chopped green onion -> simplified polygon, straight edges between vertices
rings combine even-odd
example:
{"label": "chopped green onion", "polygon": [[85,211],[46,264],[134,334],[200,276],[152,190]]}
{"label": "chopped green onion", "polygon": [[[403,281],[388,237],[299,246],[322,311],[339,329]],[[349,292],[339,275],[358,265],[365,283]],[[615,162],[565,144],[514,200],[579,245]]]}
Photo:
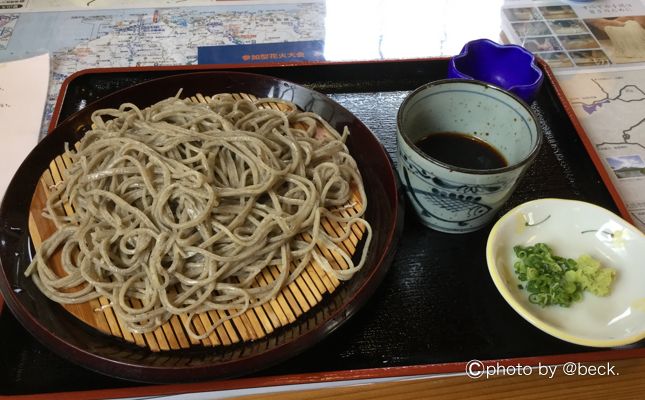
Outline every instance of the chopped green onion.
{"label": "chopped green onion", "polygon": [[[529,301],[540,306],[559,305],[563,307],[569,307],[572,303],[582,300],[583,291],[587,290],[599,296],[607,296],[610,292],[610,286],[616,274],[616,270],[609,268],[603,268],[598,261],[587,255],[583,255],[576,260],[554,255],[550,247],[544,243],[539,243],[529,247],[515,246],[513,250],[518,259],[514,264],[514,269],[519,280],[525,283],[523,288],[529,293]],[[521,283],[518,287],[522,289]]]}

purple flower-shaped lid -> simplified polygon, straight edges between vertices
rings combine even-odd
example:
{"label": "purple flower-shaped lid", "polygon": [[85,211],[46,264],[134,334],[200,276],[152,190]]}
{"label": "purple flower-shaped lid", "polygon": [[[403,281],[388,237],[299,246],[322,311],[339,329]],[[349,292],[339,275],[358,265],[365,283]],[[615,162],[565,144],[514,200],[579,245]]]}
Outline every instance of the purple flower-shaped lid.
{"label": "purple flower-shaped lid", "polygon": [[475,79],[493,84],[514,93],[527,103],[531,103],[539,90],[543,81],[543,73],[537,65],[533,54],[519,45],[500,45],[488,39],[478,39],[467,43],[462,49],[460,54],[451,58],[449,62],[448,73],[449,78]]}

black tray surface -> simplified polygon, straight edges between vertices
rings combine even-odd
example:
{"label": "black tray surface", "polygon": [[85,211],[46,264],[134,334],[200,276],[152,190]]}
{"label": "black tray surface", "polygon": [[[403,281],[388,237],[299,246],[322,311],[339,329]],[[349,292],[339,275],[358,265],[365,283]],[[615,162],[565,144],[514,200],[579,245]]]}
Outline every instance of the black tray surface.
{"label": "black tray surface", "polygon": [[[485,243],[491,226],[470,234],[454,235],[437,232],[421,226],[408,206],[404,229],[394,261],[382,284],[360,312],[321,342],[298,356],[276,366],[252,375],[256,377],[289,374],[305,374],[343,370],[463,362],[473,359],[485,360],[555,355],[588,353],[598,350],[570,344],[547,335],[531,325],[514,312],[497,291],[488,273],[485,258]],[[447,59],[409,61],[343,64],[318,64],[278,67],[253,67],[249,72],[271,75],[295,82],[327,94],[361,119],[376,135],[396,162],[395,116],[399,105],[408,92],[429,81],[445,78]],[[613,211],[617,208],[581,142],[551,82],[547,79],[532,107],[544,128],[545,142],[538,157],[501,213],[525,201],[547,197],[571,198],[592,202]],[[3,348],[0,352],[0,394],[7,395],[64,392],[138,386],[142,384],[108,377],[79,367],[53,354],[29,335],[6,309],[0,316]],[[60,121],[85,105],[118,89],[146,80],[192,70],[161,70],[95,71],[79,75],[69,82],[60,111]]]}

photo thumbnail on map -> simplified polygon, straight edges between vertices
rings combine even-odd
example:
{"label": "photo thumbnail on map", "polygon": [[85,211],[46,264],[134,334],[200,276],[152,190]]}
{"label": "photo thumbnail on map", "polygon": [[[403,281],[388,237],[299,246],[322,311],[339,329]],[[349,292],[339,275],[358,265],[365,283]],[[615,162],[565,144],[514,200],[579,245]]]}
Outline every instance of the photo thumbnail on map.
{"label": "photo thumbnail on map", "polygon": [[565,68],[574,66],[573,61],[569,57],[566,52],[560,51],[553,52],[542,52],[534,53],[545,61],[553,68]]}
{"label": "photo thumbnail on map", "polygon": [[592,50],[571,51],[569,55],[577,66],[600,66],[607,65],[611,64],[611,63],[607,55],[602,50],[598,49]]}
{"label": "photo thumbnail on map", "polygon": [[545,52],[563,50],[556,38],[552,36],[546,36],[544,37],[528,37],[524,38],[522,45],[528,50],[532,52]]}
{"label": "photo thumbnail on map", "polygon": [[617,16],[602,16],[591,18],[581,18],[570,5],[530,6],[503,8],[502,14],[504,31],[512,43],[520,44],[546,61],[553,67],[559,68],[599,66],[640,62],[645,62],[645,15]]}
{"label": "photo thumbnail on map", "polygon": [[520,7],[516,8],[507,8],[503,10],[505,17],[510,21],[521,21],[542,20],[542,16],[536,8],[530,7]]}
{"label": "photo thumbnail on map", "polygon": [[641,178],[645,177],[645,163],[640,155],[621,155],[619,156],[606,157],[607,162],[618,179],[633,178]]}
{"label": "photo thumbnail on map", "polygon": [[555,34],[562,35],[585,34],[590,33],[583,21],[578,19],[570,19],[566,20],[552,20],[547,22],[550,28]]}
{"label": "photo thumbnail on map", "polygon": [[533,36],[539,36],[550,35],[551,33],[548,26],[545,22],[541,21],[531,21],[529,22],[520,22],[512,24],[513,28],[517,33],[520,37]]}
{"label": "photo thumbnail on map", "polygon": [[645,15],[609,18],[584,19],[584,21],[587,25],[592,33],[598,40],[606,51],[610,59],[615,63],[620,63],[641,62],[645,61]]}

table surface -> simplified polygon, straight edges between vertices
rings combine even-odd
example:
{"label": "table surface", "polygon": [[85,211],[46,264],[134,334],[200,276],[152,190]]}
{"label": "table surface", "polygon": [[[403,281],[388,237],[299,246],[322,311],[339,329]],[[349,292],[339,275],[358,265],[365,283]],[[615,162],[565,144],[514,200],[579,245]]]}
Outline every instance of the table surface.
{"label": "table surface", "polygon": [[[375,4],[346,0],[329,0],[325,3],[325,11],[320,17],[324,27],[325,51],[327,59],[333,61],[412,58],[447,56],[457,53],[466,41],[483,37],[500,41],[501,27],[501,8],[504,2],[500,0],[446,0],[426,2],[411,0],[383,0]],[[410,377],[387,381],[362,381],[357,385],[347,382],[335,387],[304,387],[292,391],[246,395],[242,392],[225,392],[211,395],[255,399],[333,398],[338,399],[404,399],[436,397],[445,398],[500,398],[500,394],[522,398],[561,398],[565,396],[570,399],[623,398],[641,398],[645,392],[645,357],[583,364],[581,369],[568,376],[563,365],[556,366],[545,375],[540,369],[523,370],[524,374],[495,374],[474,379],[462,374]],[[141,7],[168,6],[170,1],[141,1]],[[72,8],[78,6],[74,0],[57,1]],[[194,4],[213,4],[209,2],[196,0]],[[104,5],[98,1],[91,6],[100,7]],[[359,18],[361,23],[360,30],[355,25]],[[240,4],[245,2],[239,1],[225,4]],[[597,0],[604,3],[610,0]]]}
{"label": "table surface", "polygon": [[[609,363],[616,375],[593,376],[589,375],[567,375],[559,367],[552,377],[544,371],[543,376],[536,369],[529,375],[497,375],[473,379],[465,375],[455,376],[438,376],[392,382],[377,383],[310,390],[304,390],[284,393],[262,394],[239,397],[246,400],[257,399],[278,399],[282,400],[309,399],[360,400],[437,398],[446,399],[493,399],[508,398],[531,399],[557,399],[566,398],[570,400],[587,399],[642,399],[645,386],[645,358],[613,361]],[[588,366],[601,364],[584,364]]]}

